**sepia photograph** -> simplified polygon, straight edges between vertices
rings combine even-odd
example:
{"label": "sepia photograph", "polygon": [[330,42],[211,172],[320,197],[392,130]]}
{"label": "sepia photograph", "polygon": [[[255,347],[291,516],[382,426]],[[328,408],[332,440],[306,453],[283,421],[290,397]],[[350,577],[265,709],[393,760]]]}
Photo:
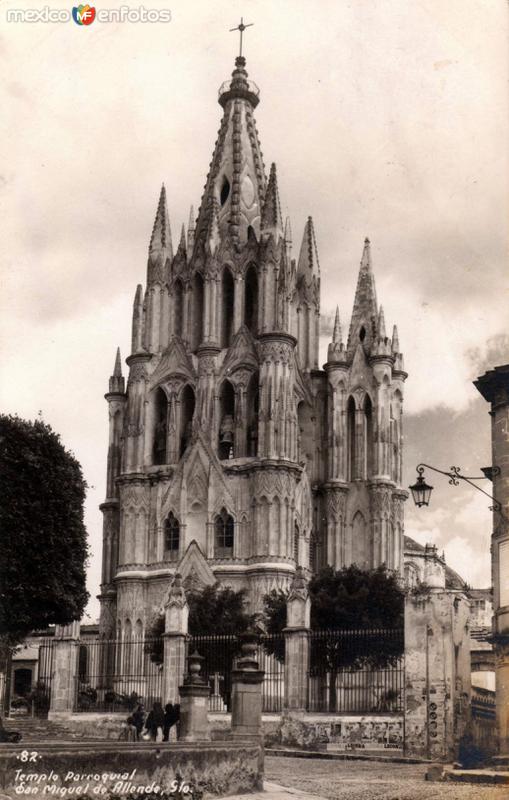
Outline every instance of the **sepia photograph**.
{"label": "sepia photograph", "polygon": [[509,796],[509,9],[506,0],[323,0],[315,5],[301,0],[152,0],[71,5],[63,0],[0,0],[0,214],[0,798],[133,798],[302,800],[501,800]]}

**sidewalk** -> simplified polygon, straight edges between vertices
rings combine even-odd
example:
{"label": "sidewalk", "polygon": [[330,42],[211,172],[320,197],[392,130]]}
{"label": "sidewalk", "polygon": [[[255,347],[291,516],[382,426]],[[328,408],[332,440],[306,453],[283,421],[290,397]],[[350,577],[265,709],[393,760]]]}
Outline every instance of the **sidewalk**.
{"label": "sidewalk", "polygon": [[251,794],[245,794],[233,796],[228,796],[227,800],[326,800],[323,797],[305,792],[297,789],[284,787],[269,781],[264,781],[264,791]]}

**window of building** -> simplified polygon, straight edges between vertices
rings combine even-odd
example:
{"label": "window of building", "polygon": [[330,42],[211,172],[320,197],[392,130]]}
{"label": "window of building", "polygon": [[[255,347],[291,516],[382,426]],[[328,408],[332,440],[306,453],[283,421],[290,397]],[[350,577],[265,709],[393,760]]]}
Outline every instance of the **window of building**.
{"label": "window of building", "polygon": [[258,279],[256,269],[252,264],[247,271],[245,279],[244,317],[244,322],[252,334],[256,335],[258,328]]}
{"label": "window of building", "polygon": [[182,283],[180,279],[176,279],[174,291],[174,334],[179,337],[183,335],[183,317],[184,293]]}
{"label": "window of building", "polygon": [[225,348],[230,345],[233,331],[234,311],[234,281],[231,272],[226,266],[223,271],[221,284],[222,296],[221,331],[221,347]]}
{"label": "window of building", "polygon": [[169,558],[171,560],[178,560],[180,544],[180,524],[178,520],[171,511],[165,523],[164,540],[164,545],[165,553]]}
{"label": "window of building", "polygon": [[220,194],[220,200],[221,206],[224,206],[229,196],[230,192],[230,184],[226,176],[224,176]]}
{"label": "window of building", "polygon": [[371,399],[366,395],[364,406],[364,477],[370,477],[373,475],[374,467],[374,455],[373,432],[373,417]]}
{"label": "window of building", "polygon": [[153,463],[157,465],[166,463],[167,444],[167,425],[168,403],[165,392],[161,388],[157,388],[155,398],[155,424],[154,433],[153,456]]}
{"label": "window of building", "polygon": [[350,482],[356,479],[356,468],[355,445],[356,441],[355,430],[355,404],[353,399],[351,396],[348,401],[347,408],[347,477]]}
{"label": "window of building", "polygon": [[192,336],[193,350],[196,350],[203,341],[204,317],[204,282],[201,273],[196,272],[193,281],[193,325]]}
{"label": "window of building", "polygon": [[227,460],[235,457],[234,449],[235,441],[235,393],[232,384],[226,379],[221,387],[220,402],[220,407],[221,411],[219,432],[218,455],[221,460]]}
{"label": "window of building", "polygon": [[215,523],[215,555],[219,557],[230,557],[233,555],[234,535],[234,521],[232,516],[223,508],[220,513],[216,518]]}
{"label": "window of building", "polygon": [[193,389],[188,383],[185,387],[182,393],[181,404],[181,422],[180,445],[180,451],[179,455],[182,456],[186,449],[192,438],[192,427],[195,408],[195,394]]}

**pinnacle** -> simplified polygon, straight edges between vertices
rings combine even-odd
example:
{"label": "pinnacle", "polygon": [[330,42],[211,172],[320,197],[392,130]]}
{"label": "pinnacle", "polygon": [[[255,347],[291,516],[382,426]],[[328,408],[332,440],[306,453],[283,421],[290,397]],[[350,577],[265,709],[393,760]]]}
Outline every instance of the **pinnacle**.
{"label": "pinnacle", "polygon": [[114,367],[113,376],[116,377],[122,377],[121,357],[120,348],[118,347],[117,349]]}
{"label": "pinnacle", "polygon": [[312,274],[320,272],[316,242],[312,217],[309,216],[305,226],[304,233],[299,256],[298,267],[298,273],[309,278]]}
{"label": "pinnacle", "polygon": [[[380,329],[380,323],[374,276],[371,264],[370,241],[366,236],[361,260],[348,339],[348,349],[350,353],[356,348],[358,342],[363,330],[368,343],[377,336]],[[383,329],[385,332],[385,325],[382,312]]]}
{"label": "pinnacle", "polygon": [[400,349],[398,331],[396,324],[393,328],[392,341],[392,353],[396,355],[397,354],[399,353]]}
{"label": "pinnacle", "polygon": [[169,251],[170,259],[172,256],[172,247],[170,223],[167,207],[166,190],[163,182],[161,190],[152,233],[149,248],[149,254],[157,254],[163,250]]}
{"label": "pinnacle", "polygon": [[272,162],[267,188],[265,194],[261,220],[261,230],[271,229],[277,231],[282,235],[283,231],[283,226],[280,205],[277,181],[276,165]]}
{"label": "pinnacle", "polygon": [[384,314],[383,308],[381,305],[380,307],[378,319],[378,339],[385,339],[386,337],[385,319]]}
{"label": "pinnacle", "polygon": [[341,327],[339,310],[339,306],[337,306],[336,309],[335,319],[332,339],[333,343],[341,344],[342,339],[342,332]]}
{"label": "pinnacle", "polygon": [[291,246],[292,240],[292,234],[290,217],[288,216],[287,215],[285,222],[284,236],[286,244]]}
{"label": "pinnacle", "polygon": [[367,236],[364,241],[364,247],[362,256],[361,261],[361,268],[366,269],[364,270],[371,271],[371,259],[370,244],[370,240]]}

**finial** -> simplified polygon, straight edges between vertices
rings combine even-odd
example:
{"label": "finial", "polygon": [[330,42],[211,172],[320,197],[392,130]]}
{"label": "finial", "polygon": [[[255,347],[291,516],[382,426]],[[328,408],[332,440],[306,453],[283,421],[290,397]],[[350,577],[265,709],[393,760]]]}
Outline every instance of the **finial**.
{"label": "finial", "polygon": [[161,189],[152,233],[149,248],[149,253],[155,254],[165,249],[169,250],[171,257],[172,253],[171,231],[167,207],[166,192],[164,182]]}
{"label": "finial", "polygon": [[194,233],[195,227],[194,208],[191,204],[190,210],[188,226],[188,235],[192,230]]}
{"label": "finial", "polygon": [[184,248],[186,247],[186,234],[185,227],[184,223],[182,223],[180,240],[179,244]]}
{"label": "finial", "polygon": [[287,245],[291,245],[292,241],[292,234],[290,217],[288,216],[287,215],[285,222],[284,238]]}
{"label": "finial", "polygon": [[370,240],[367,236],[364,241],[364,245],[363,252],[361,260],[361,267],[367,270],[371,269],[370,241]]}
{"label": "finial", "polygon": [[244,24],[243,21],[243,17],[242,17],[239,25],[232,29],[230,29],[230,32],[237,31],[237,29],[240,33],[240,41],[239,58],[242,58],[242,56],[243,34],[247,27],[250,27],[254,25],[254,23],[250,23]]}

